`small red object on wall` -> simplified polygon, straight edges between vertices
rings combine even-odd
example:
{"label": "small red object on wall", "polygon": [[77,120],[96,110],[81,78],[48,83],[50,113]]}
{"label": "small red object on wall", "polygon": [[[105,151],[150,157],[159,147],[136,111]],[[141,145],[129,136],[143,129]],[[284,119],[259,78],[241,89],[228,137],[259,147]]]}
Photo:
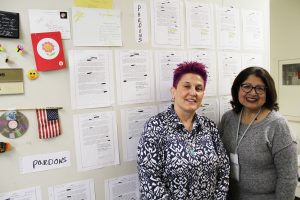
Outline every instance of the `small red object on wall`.
{"label": "small red object on wall", "polygon": [[66,67],[65,63],[63,47],[62,43],[61,34],[60,32],[45,32],[41,33],[32,33],[31,36],[34,53],[37,71],[41,71],[54,70],[61,69]]}

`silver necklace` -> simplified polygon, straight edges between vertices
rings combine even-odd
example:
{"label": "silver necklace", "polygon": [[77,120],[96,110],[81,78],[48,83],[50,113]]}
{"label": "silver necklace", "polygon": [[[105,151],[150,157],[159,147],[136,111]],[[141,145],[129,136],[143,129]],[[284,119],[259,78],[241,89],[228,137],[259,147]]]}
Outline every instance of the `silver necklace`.
{"label": "silver necklace", "polygon": [[195,156],[195,145],[194,141],[192,142],[188,142],[187,145],[188,152],[191,156]]}
{"label": "silver necklace", "polygon": [[[194,139],[190,139],[188,138],[189,134],[192,134],[192,132],[187,134],[186,132],[183,138],[186,144],[187,152],[190,154],[188,155],[195,156],[195,144],[196,134],[193,138]],[[192,135],[190,136],[192,137]]]}

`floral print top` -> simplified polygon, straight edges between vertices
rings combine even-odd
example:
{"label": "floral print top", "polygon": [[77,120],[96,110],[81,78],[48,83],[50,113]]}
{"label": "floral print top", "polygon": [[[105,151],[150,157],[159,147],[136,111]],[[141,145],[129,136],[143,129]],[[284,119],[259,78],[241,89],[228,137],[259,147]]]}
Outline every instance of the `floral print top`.
{"label": "floral print top", "polygon": [[144,126],[144,130],[139,141],[137,159],[141,198],[143,200],[167,199],[178,200],[182,199],[187,200],[217,200],[226,199],[229,183],[229,160],[219,136],[215,123],[209,119],[203,116],[195,115],[193,123],[193,130],[189,133],[180,121],[172,105],[165,111],[149,119]]}

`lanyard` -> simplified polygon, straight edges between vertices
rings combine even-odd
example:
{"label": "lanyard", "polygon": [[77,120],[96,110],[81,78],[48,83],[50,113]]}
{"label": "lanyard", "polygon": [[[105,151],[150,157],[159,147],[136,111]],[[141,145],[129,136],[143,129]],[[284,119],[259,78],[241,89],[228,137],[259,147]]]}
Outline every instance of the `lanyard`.
{"label": "lanyard", "polygon": [[241,118],[243,111],[243,107],[241,111],[242,112],[240,112],[238,124],[236,139],[236,144],[235,153],[237,153],[238,148],[243,138],[250,127],[253,123],[254,121],[260,113],[261,111],[261,107],[260,109],[256,114],[255,116],[250,123],[242,135],[239,141],[238,138],[239,130],[240,128]]}

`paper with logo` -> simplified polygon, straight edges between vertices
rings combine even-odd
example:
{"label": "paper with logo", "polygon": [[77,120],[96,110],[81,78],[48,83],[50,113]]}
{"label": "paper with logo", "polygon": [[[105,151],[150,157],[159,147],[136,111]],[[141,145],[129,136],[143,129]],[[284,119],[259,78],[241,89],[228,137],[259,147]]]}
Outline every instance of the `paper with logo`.
{"label": "paper with logo", "polygon": [[23,69],[19,68],[0,68],[0,95],[7,94],[20,94],[24,93],[23,71]]}
{"label": "paper with logo", "polygon": [[36,63],[36,67],[38,71],[44,71],[61,69],[66,67],[65,63],[63,47],[62,42],[61,33],[59,32],[44,32],[42,33],[32,33],[31,36],[34,54]]}

